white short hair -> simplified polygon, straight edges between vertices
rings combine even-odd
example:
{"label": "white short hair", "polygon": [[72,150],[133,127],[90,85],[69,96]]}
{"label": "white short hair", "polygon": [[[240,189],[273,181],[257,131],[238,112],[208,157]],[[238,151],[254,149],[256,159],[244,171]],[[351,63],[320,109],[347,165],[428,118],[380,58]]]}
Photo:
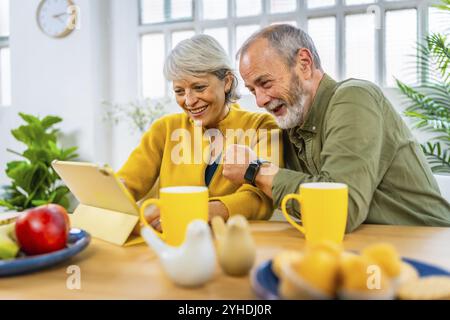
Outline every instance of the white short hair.
{"label": "white short hair", "polygon": [[256,32],[246,40],[236,54],[236,58],[244,54],[254,42],[260,39],[267,39],[270,46],[276,50],[289,66],[293,66],[296,61],[296,56],[300,48],[307,48],[311,53],[315,68],[322,70],[321,61],[317,50],[311,37],[303,30],[287,24],[279,24],[277,25],[273,25],[262,29]]}
{"label": "white short hair", "polygon": [[192,76],[201,76],[207,74],[212,74],[216,76],[221,80],[225,79],[227,74],[232,74],[232,83],[230,91],[226,93],[225,98],[226,103],[234,102],[239,99],[239,95],[237,91],[238,81],[235,72],[232,67],[229,57],[217,40],[208,35],[200,34],[184,40],[179,43],[169,54],[165,61],[164,68],[164,75],[166,79],[171,81],[180,79],[187,75]]}

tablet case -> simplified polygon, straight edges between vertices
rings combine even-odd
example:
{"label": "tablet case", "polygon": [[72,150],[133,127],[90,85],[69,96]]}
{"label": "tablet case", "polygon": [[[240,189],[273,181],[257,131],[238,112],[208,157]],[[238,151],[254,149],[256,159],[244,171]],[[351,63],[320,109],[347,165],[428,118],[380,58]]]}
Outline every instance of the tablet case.
{"label": "tablet case", "polygon": [[54,160],[51,165],[80,203],[75,210],[70,216],[71,226],[85,230],[95,237],[118,245],[125,246],[132,245],[144,242],[142,238],[131,234],[134,228],[139,221],[139,209],[131,194],[116,176],[113,170],[108,165],[102,166],[97,164],[81,162],[62,161]]}

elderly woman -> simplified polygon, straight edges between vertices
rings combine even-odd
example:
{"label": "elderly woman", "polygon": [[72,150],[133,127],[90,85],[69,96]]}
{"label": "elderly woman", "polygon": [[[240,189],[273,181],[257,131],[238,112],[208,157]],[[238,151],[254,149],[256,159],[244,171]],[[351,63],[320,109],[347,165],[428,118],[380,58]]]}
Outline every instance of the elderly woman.
{"label": "elderly woman", "polygon": [[[144,135],[139,145],[130,155],[118,174],[137,201],[145,197],[159,177],[159,188],[180,185],[205,186],[209,187],[209,218],[219,215],[227,219],[230,215],[241,214],[250,219],[267,219],[271,216],[273,209],[271,200],[252,184],[236,185],[222,176],[222,162],[226,146],[230,144],[243,144],[249,146],[259,154],[265,153],[264,157],[273,162],[279,163],[281,156],[279,130],[273,118],[269,114],[255,113],[243,110],[235,103],[238,98],[237,90],[237,79],[225,51],[215,39],[206,35],[198,35],[181,42],[171,51],[165,62],[164,71],[166,79],[171,80],[177,103],[183,112],[165,116],[154,122],[150,128]],[[147,214],[147,219],[155,228],[159,229],[159,213],[156,209],[152,214]],[[198,157],[198,152],[202,155],[208,150],[206,162],[203,156]],[[200,139],[200,143],[193,140]]]}

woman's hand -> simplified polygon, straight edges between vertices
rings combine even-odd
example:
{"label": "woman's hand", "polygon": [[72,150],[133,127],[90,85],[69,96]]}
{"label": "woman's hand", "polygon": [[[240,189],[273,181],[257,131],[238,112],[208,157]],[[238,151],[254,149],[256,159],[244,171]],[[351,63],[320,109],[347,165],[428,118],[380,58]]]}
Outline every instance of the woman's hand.
{"label": "woman's hand", "polygon": [[226,222],[229,217],[229,214],[228,210],[224,204],[220,201],[210,201],[208,205],[209,213],[209,221],[207,222],[211,222],[212,218],[216,216],[221,216]]}
{"label": "woman's hand", "polygon": [[[220,201],[211,201],[208,203],[208,207],[209,215],[208,221],[209,223],[214,216],[221,216],[226,222],[229,217],[229,214],[227,209],[224,204]],[[150,206],[145,209],[144,215],[148,223],[157,231],[162,232],[160,220],[160,212],[158,206]],[[142,223],[138,223],[134,229],[132,234],[140,235],[140,230],[142,226]]]}
{"label": "woman's hand", "polygon": [[[156,206],[150,206],[145,209],[144,215],[148,224],[152,226],[156,231],[162,232],[162,230],[160,220],[160,212],[158,207]],[[133,234],[138,235],[140,235],[140,230],[143,225],[142,222],[141,222],[136,225],[136,226],[133,231]]]}

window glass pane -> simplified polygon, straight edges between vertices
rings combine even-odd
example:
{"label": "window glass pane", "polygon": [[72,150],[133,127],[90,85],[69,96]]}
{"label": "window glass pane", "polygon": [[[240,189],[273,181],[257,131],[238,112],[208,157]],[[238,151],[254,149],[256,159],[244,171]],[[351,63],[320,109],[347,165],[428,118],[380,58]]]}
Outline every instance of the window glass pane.
{"label": "window glass pane", "polygon": [[0,36],[8,36],[9,34],[9,0],[0,0]]}
{"label": "window glass pane", "polygon": [[177,19],[192,18],[193,14],[192,15],[193,5],[192,0],[172,0],[171,3],[171,18],[173,19]]}
{"label": "window glass pane", "polygon": [[164,96],[165,84],[165,80],[163,74],[163,67],[165,54],[164,45],[164,38],[163,34],[150,34],[142,36],[141,44],[142,50],[142,86],[143,96],[146,97],[155,98]]}
{"label": "window glass pane", "polygon": [[0,50],[0,82],[1,86],[0,90],[0,96],[1,98],[0,105],[11,105],[11,81],[10,58],[10,48],[4,48]]}
{"label": "window glass pane", "polygon": [[307,0],[307,4],[308,8],[317,8],[321,7],[334,6],[335,4],[335,0]]}
{"label": "window glass pane", "polygon": [[223,27],[221,28],[215,28],[205,29],[203,33],[211,36],[215,38],[221,45],[228,54],[228,32],[227,28]]}
{"label": "window glass pane", "polygon": [[248,38],[261,27],[258,25],[245,25],[243,26],[237,26],[236,29],[236,52],[241,46],[245,41]]}
{"label": "window glass pane", "polygon": [[140,0],[141,14],[141,22],[144,24],[153,23],[157,23],[174,20],[192,18],[193,0]]}
{"label": "window glass pane", "polygon": [[249,16],[258,15],[262,12],[261,1],[262,0],[236,0],[236,16],[240,17],[245,16]]}
{"label": "window glass pane", "polygon": [[203,0],[203,18],[206,19],[222,19],[227,17],[228,4],[228,0]]}
{"label": "window glass pane", "polygon": [[172,35],[172,48],[174,48],[179,42],[183,40],[191,37],[195,35],[195,32],[192,30],[184,30],[186,31],[181,31],[173,32]]}
{"label": "window glass pane", "polygon": [[375,71],[375,39],[374,16],[371,12],[368,14],[363,14],[347,15],[345,18],[345,60],[346,78],[353,77],[373,81],[375,80],[374,69]]}
{"label": "window glass pane", "polygon": [[287,24],[297,27],[297,22],[295,21],[277,21],[270,23],[271,25],[282,24]]}
{"label": "window glass pane", "polygon": [[[433,34],[438,33],[442,35],[450,36],[450,12],[431,7],[429,9],[429,22],[428,31],[430,35]],[[442,75],[440,71],[439,65],[435,58],[429,67],[428,73],[431,80],[442,82]]]}
{"label": "window glass pane", "polygon": [[296,10],[297,5],[296,0],[270,0],[270,12],[273,13],[291,12]]}
{"label": "window glass pane", "polygon": [[331,76],[336,79],[336,30],[336,17],[326,17],[324,18],[317,18],[308,20],[308,33],[312,38],[320,57],[323,70]]}
{"label": "window glass pane", "polygon": [[[236,52],[237,52],[248,37],[254,33],[255,31],[259,30],[260,26],[258,25],[246,25],[244,26],[238,26],[236,29]],[[249,90],[245,87],[244,82],[239,73],[238,71],[238,89],[241,94],[246,95],[250,94]],[[234,62],[234,60],[235,52],[232,57]]]}
{"label": "window glass pane", "polygon": [[347,5],[351,5],[366,4],[373,3],[377,0],[345,0],[345,4]]}
{"label": "window glass pane", "polygon": [[141,22],[145,24],[148,23],[156,23],[165,21],[165,19],[164,0],[142,0],[140,1],[141,17]]}
{"label": "window glass pane", "polygon": [[441,10],[430,6],[429,11],[429,34],[434,33],[449,34],[450,32],[450,12],[448,11]]}
{"label": "window glass pane", "polygon": [[417,79],[417,75],[415,71],[415,62],[417,34],[417,16],[415,9],[388,11],[386,14],[386,86],[395,86],[395,77],[407,83],[416,83]]}

